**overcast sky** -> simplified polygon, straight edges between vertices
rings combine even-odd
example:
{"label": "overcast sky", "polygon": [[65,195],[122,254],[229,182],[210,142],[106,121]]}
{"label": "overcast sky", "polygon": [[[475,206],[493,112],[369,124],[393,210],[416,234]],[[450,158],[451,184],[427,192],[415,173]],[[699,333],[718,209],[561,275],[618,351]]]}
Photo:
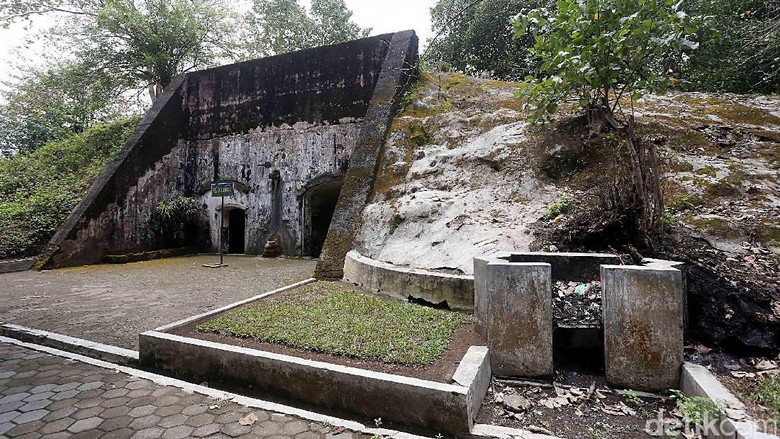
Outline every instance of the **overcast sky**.
{"label": "overcast sky", "polygon": [[[430,8],[435,4],[435,0],[344,0],[353,13],[353,20],[362,27],[372,27],[372,35],[410,29],[416,30],[422,44],[431,36]],[[9,62],[19,56],[14,53],[14,48],[19,46],[27,32],[24,24],[18,23],[7,29],[0,28],[0,81],[8,79],[11,74]],[[37,27],[45,27],[50,20],[38,20]],[[36,53],[27,53],[25,57],[36,58]],[[307,7],[311,0],[301,0]]]}

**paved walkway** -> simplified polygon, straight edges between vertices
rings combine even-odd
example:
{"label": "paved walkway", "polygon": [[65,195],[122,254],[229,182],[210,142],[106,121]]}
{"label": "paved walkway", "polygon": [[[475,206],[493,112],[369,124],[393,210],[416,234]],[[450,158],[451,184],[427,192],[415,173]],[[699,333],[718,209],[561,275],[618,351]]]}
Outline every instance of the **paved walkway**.
{"label": "paved walkway", "polygon": [[[193,437],[223,438],[234,437],[281,439],[367,439],[368,436],[346,431],[333,435],[334,427],[289,416],[246,407],[233,403],[190,393],[173,386],[164,386],[117,371],[70,360],[6,343],[0,342],[0,437],[21,438],[160,438],[169,439]],[[251,425],[242,425],[239,420],[252,414],[258,419]]]}
{"label": "paved walkway", "polygon": [[216,262],[215,256],[196,256],[118,265],[102,265],[41,272],[25,272],[0,275],[0,322],[17,324],[134,350],[138,349],[138,335],[142,332],[312,277],[316,263],[312,260],[284,259],[268,259],[232,256],[225,257],[229,267],[217,269],[202,268],[202,264]]}

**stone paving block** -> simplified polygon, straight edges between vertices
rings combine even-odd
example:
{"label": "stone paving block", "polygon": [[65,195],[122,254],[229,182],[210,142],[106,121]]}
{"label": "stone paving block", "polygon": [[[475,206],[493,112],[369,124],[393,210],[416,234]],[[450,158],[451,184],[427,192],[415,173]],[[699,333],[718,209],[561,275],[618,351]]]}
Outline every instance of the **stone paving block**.
{"label": "stone paving block", "polygon": [[116,417],[127,415],[130,410],[130,408],[126,406],[121,406],[117,407],[110,408],[104,411],[99,416],[104,419],[110,419]]}
{"label": "stone paving block", "polygon": [[182,414],[175,414],[162,418],[158,425],[163,428],[170,428],[179,426],[184,424],[188,417]]}
{"label": "stone paving block", "polygon": [[77,408],[73,407],[67,407],[52,411],[43,418],[43,420],[49,422],[58,420],[69,416],[77,411]]}
{"label": "stone paving block", "polygon": [[134,429],[139,430],[145,429],[153,427],[157,425],[161,419],[161,417],[154,415],[148,415],[143,417],[137,418],[130,423],[129,427]]}
{"label": "stone paving block", "polygon": [[36,421],[42,418],[50,412],[44,409],[23,413],[14,419],[15,424],[21,424]]}
{"label": "stone paving block", "polygon": [[20,393],[15,393],[9,394],[0,398],[0,405],[2,404],[20,401],[22,401],[26,398],[30,396],[30,394],[26,392],[18,392]]}
{"label": "stone paving block", "polygon": [[198,427],[194,430],[192,434],[193,437],[204,437],[213,435],[217,433],[222,429],[222,425],[218,424],[209,424]]}
{"label": "stone paving block", "polygon": [[38,400],[26,403],[26,404],[16,409],[21,412],[27,412],[46,408],[54,402],[47,399]]}
{"label": "stone paving block", "polygon": [[23,401],[19,400],[20,401],[15,401],[0,405],[0,414],[5,413],[11,411],[16,411],[17,409],[25,404]]}
{"label": "stone paving block", "polygon": [[0,416],[0,424],[12,421],[14,419],[19,416],[23,412],[15,411],[8,411],[10,412],[1,413]]}
{"label": "stone paving block", "polygon": [[609,385],[638,390],[655,391],[678,387],[683,363],[683,330],[684,294],[682,273],[678,269],[635,266],[614,266],[604,265],[600,268],[603,288],[606,379]]}
{"label": "stone paving block", "polygon": [[7,431],[7,435],[11,437],[18,437],[35,432],[44,426],[45,422],[38,420],[31,422],[21,424]]}
{"label": "stone paving block", "polygon": [[197,428],[198,427],[206,425],[215,422],[216,416],[209,413],[204,413],[202,414],[196,415],[189,418],[186,422],[186,424]]}
{"label": "stone paving block", "polygon": [[309,428],[308,423],[301,421],[294,421],[284,425],[282,429],[282,434],[290,436],[293,436],[308,430]]}
{"label": "stone paving block", "polygon": [[208,410],[208,406],[204,404],[194,404],[196,405],[191,405],[184,408],[180,413],[187,416],[192,416],[204,413]]}
{"label": "stone paving block", "polygon": [[40,433],[44,434],[51,434],[60,432],[68,429],[77,420],[67,417],[65,417],[54,421],[48,422],[47,423],[44,419],[45,425],[40,429]]}
{"label": "stone paving block", "polygon": [[160,428],[156,427],[152,427],[150,428],[144,429],[136,432],[131,438],[134,439],[157,439],[161,437],[164,432],[164,430]]}
{"label": "stone paving block", "polygon": [[33,394],[24,399],[25,402],[32,402],[47,399],[54,395],[54,392],[48,391],[44,392],[38,393],[37,394]]}
{"label": "stone paving block", "polygon": [[119,429],[122,429],[129,426],[129,424],[135,419],[128,416],[120,416],[114,418],[108,419],[101,423],[99,427],[102,430],[108,432],[112,432]]}
{"label": "stone paving block", "polygon": [[53,401],[60,401],[73,398],[74,397],[80,393],[78,390],[72,389],[70,390],[62,391],[57,393],[50,398]]}
{"label": "stone paving block", "polygon": [[222,433],[230,437],[235,438],[249,433],[253,430],[251,426],[246,426],[242,425],[237,422],[232,422],[234,423],[225,424],[221,430],[221,434]]}
{"label": "stone paving block", "polygon": [[151,405],[143,405],[145,406],[136,407],[129,411],[128,415],[131,417],[138,418],[150,415],[156,411],[158,407]]}
{"label": "stone paving block", "polygon": [[70,416],[75,419],[80,420],[89,418],[97,416],[101,414],[105,409],[101,407],[97,406],[78,410]]}
{"label": "stone paving block", "polygon": [[79,433],[84,431],[93,430],[97,428],[103,421],[103,419],[96,417],[91,417],[87,418],[78,420],[71,425],[68,429],[71,433]]}
{"label": "stone paving block", "polygon": [[491,367],[496,376],[547,377],[553,375],[553,317],[551,295],[551,265],[544,263],[511,263],[495,259],[486,266],[485,273],[487,278],[486,291],[489,295],[487,300],[484,325],[490,351]]}
{"label": "stone paving block", "polygon": [[180,425],[169,429],[162,434],[162,439],[183,439],[191,436],[192,432],[194,431],[194,427],[184,425]]}

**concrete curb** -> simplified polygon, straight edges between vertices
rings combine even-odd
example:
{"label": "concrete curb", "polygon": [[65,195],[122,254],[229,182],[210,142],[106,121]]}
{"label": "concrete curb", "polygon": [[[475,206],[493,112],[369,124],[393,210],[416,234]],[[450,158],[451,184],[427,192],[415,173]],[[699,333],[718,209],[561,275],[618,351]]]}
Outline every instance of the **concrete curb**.
{"label": "concrete curb", "polygon": [[0,324],[0,335],[25,342],[61,350],[125,366],[139,366],[139,352],[59,334],[12,324]]}
{"label": "concrete curb", "polygon": [[525,430],[506,427],[483,424],[476,424],[472,431],[472,436],[479,437],[485,437],[503,439],[563,439],[559,437],[535,433]]}
{"label": "concrete curb", "polygon": [[377,372],[218,343],[175,335],[165,332],[251,302],[314,281],[310,279],[299,283],[141,334],[139,340],[141,365],[201,379],[220,379],[253,386],[257,390],[325,407],[343,410],[372,418],[381,418],[409,426],[458,435],[469,433],[489,386],[491,374],[488,348],[471,346],[454,374],[454,385]]}
{"label": "concrete curb", "polygon": [[36,261],[36,258],[28,258],[24,259],[12,260],[4,261],[0,261],[0,274],[3,274],[16,272],[27,271],[31,269],[34,265]]}
{"label": "concrete curb", "polygon": [[[730,408],[742,411],[745,406],[738,398],[722,385],[714,375],[705,367],[686,362],[683,366],[681,382],[681,390],[687,396],[705,397],[717,403],[724,403]],[[719,431],[715,434],[708,434],[707,438],[742,439],[780,439],[777,435],[759,432],[756,423],[748,416],[745,422],[737,422],[722,414],[717,423]]]}
{"label": "concrete curb", "polygon": [[248,407],[299,417],[306,420],[331,425],[335,427],[342,427],[368,435],[382,436],[394,439],[424,439],[424,437],[394,430],[368,427],[358,422],[325,415],[288,406],[206,387],[164,376],[128,367],[116,365],[111,363],[76,354],[0,336],[0,343],[6,343],[95,366],[120,372],[135,377],[151,381],[159,385],[177,387],[187,392],[204,395],[214,399],[227,401]]}
{"label": "concrete curb", "polygon": [[371,259],[362,255],[353,249],[347,254],[344,264],[344,280],[362,287],[374,292],[378,292],[405,300],[411,297],[436,304],[446,302],[451,310],[469,312],[474,311],[474,277],[469,275],[459,275],[433,272],[417,269],[401,267]]}

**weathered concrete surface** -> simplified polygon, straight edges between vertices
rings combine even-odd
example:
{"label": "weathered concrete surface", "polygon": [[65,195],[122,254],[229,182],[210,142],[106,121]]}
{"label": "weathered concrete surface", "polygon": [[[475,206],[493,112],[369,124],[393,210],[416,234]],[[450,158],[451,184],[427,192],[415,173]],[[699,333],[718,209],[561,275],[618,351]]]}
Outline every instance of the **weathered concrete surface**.
{"label": "weathered concrete surface", "polygon": [[473,257],[474,270],[474,306],[475,332],[487,339],[486,329],[484,324],[486,320],[487,302],[488,295],[487,288],[487,280],[486,271],[488,263],[494,258],[488,257]]}
{"label": "weathered concrete surface", "polygon": [[347,255],[344,265],[344,280],[365,288],[370,291],[399,298],[405,300],[411,298],[420,299],[433,304],[445,304],[451,309],[457,311],[472,311],[474,307],[474,280],[473,276],[438,273],[395,266],[367,258],[352,250]]}
{"label": "weathered concrete surface", "polygon": [[550,264],[552,271],[552,279],[555,281],[565,281],[588,282],[598,279],[600,275],[600,266],[604,264],[609,265],[621,265],[620,257],[612,254],[592,253],[561,253],[529,252],[527,253],[511,253],[509,257],[509,262],[541,262]]}
{"label": "weathered concrete surface", "polygon": [[341,278],[343,274],[344,261],[347,254],[351,249],[359,228],[360,217],[371,195],[379,164],[379,158],[402,94],[414,79],[418,45],[418,39],[413,31],[395,33],[388,45],[386,57],[369,106],[365,115],[356,150],[351,159],[344,186],[341,193],[316,273],[317,278]]}
{"label": "weathered concrete surface", "polygon": [[[198,168],[197,173],[197,192],[209,221],[212,251],[217,251],[221,200],[210,196],[210,185],[217,175],[221,180],[238,182],[240,187],[235,196],[226,199],[225,224],[228,224],[227,211],[231,209],[244,209],[246,216],[246,227],[244,240],[245,252],[249,254],[261,254],[269,236],[274,233],[281,237],[284,254],[291,255],[309,254],[305,250],[304,216],[306,207],[303,192],[309,183],[327,176],[342,180],[356,144],[361,125],[360,120],[346,119],[334,125],[310,124],[301,121],[292,126],[272,127],[254,130],[247,133],[197,141]],[[279,203],[277,217],[274,219],[274,202]],[[272,179],[271,174],[278,175],[278,179]]]}
{"label": "weathered concrete surface", "polygon": [[[83,363],[0,342],[0,437],[93,438],[157,438],[216,437],[252,438],[272,436],[281,439],[327,439],[336,428],[325,424],[197,394],[173,385],[164,385],[111,369]],[[367,439],[369,435],[364,435],[348,430],[335,437],[342,439]],[[256,420],[252,425],[240,425],[239,420],[251,413],[255,414]]]}
{"label": "weathered concrete surface", "polygon": [[613,386],[638,390],[655,391],[678,387],[683,361],[683,325],[684,295],[682,274],[678,269],[660,267],[622,266],[602,265],[601,272],[603,291],[603,307],[605,339],[605,362],[607,382]]}
{"label": "weathered concrete surface", "polygon": [[[387,79],[380,88],[375,87],[382,73],[398,79],[406,76],[404,72],[396,74],[397,59],[406,60],[410,51],[416,53],[416,38],[413,32],[402,33],[409,47],[403,55],[387,56],[397,34],[389,34],[191,73],[175,79],[157,101],[116,158],[104,171],[79,205],[47,246],[38,263],[38,269],[98,263],[108,254],[136,253],[159,249],[162,244],[150,233],[151,212],[160,200],[176,196],[200,198],[203,203],[201,233],[190,244],[214,248],[219,213],[208,195],[209,184],[218,180],[234,180],[241,190],[228,208],[246,210],[248,227],[244,238],[245,250],[259,254],[270,234],[278,235],[287,255],[300,255],[303,250],[302,222],[300,190],[312,181],[325,176],[343,177],[351,154],[360,136],[364,144],[372,137],[368,132],[388,123],[373,109],[394,107],[396,95],[387,96]],[[371,130],[362,130],[359,120],[368,113],[373,124]],[[356,161],[375,166],[375,162],[364,158]]]}
{"label": "weathered concrete surface", "polygon": [[462,360],[454,374],[452,379],[454,383],[469,388],[467,397],[470,428],[473,428],[473,422],[476,418],[492,381],[492,372],[490,368],[490,364],[489,349],[484,346],[471,346]]}
{"label": "weathered concrete surface", "polygon": [[32,271],[0,275],[0,322],[17,324],[130,349],[137,349],[139,333],[312,277],[315,261],[292,259],[264,259],[253,257],[226,256],[229,266],[218,270],[203,268],[201,264],[219,261],[217,256],[196,256],[118,265],[102,265],[38,272]]}
{"label": "weathered concrete surface", "polygon": [[485,319],[482,324],[487,335],[493,374],[500,376],[546,377],[553,375],[553,317],[551,295],[551,265],[544,263],[512,263],[500,261],[491,261],[486,268],[488,301],[483,315]]}
{"label": "weathered concrete surface", "polygon": [[140,357],[142,365],[192,376],[197,380],[229,380],[241,385],[251,385],[254,391],[289,398],[317,406],[343,410],[374,419],[378,418],[428,430],[457,435],[468,433],[471,423],[468,401],[468,387],[433,382],[297,358],[289,356],[188,338],[154,331],[149,331],[140,335]]}
{"label": "weathered concrete surface", "polygon": [[0,274],[10,273],[29,270],[34,266],[36,259],[34,258],[26,258],[28,259],[23,259],[4,261],[0,261]]}

